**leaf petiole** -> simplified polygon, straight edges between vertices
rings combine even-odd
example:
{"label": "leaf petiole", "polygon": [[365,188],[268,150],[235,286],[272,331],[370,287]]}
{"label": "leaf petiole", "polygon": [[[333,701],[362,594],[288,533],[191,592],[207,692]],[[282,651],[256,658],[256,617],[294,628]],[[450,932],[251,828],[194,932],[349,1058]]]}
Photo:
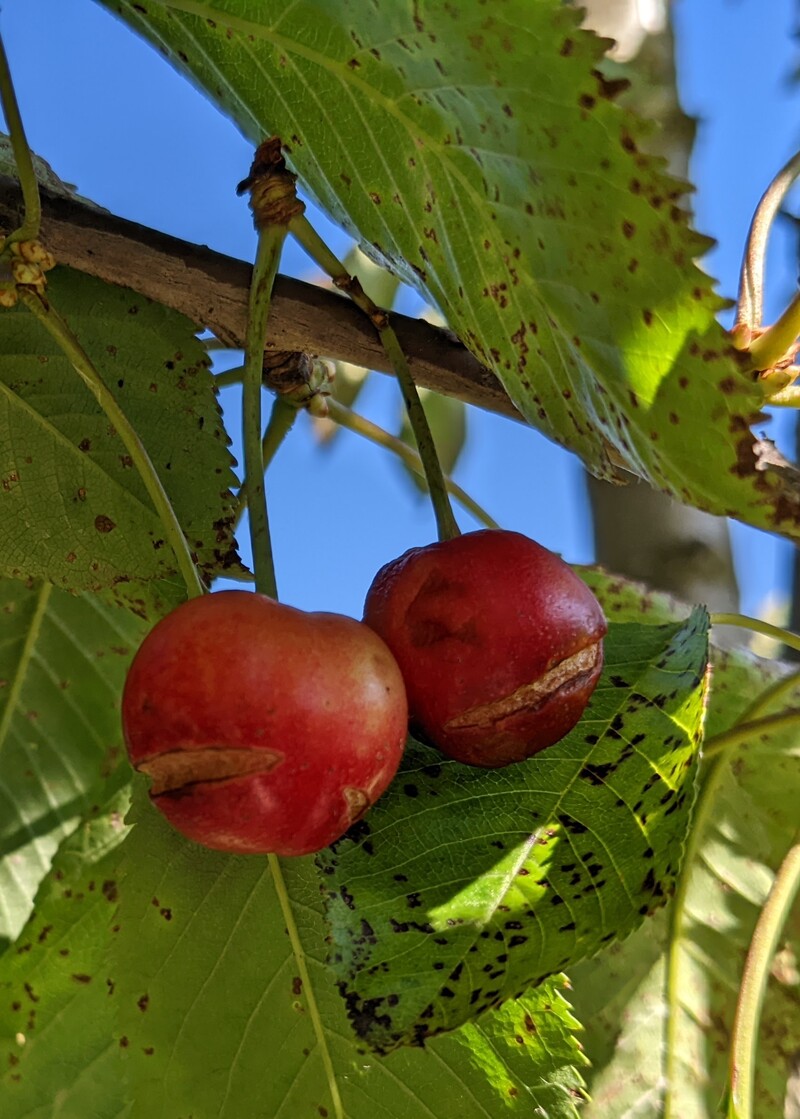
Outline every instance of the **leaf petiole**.
{"label": "leaf petiole", "polygon": [[756,338],[749,346],[749,353],[757,369],[767,370],[788,358],[792,357],[797,340],[800,335],[800,293],[797,293],[777,321]]}
{"label": "leaf petiole", "polygon": [[800,726],[800,708],[787,708],[778,713],[746,721],[739,721],[726,731],[714,736],[705,742],[703,750],[705,758],[713,758],[727,752],[735,746],[766,734]]}
{"label": "leaf petiole", "polygon": [[250,292],[244,370],[243,413],[243,441],[246,489],[248,497],[249,522],[256,590],[277,600],[277,588],[265,492],[262,444],[262,387],[264,346],[273,285],[287,231],[285,226],[271,225],[259,231],[258,246]]}
{"label": "leaf petiole", "polygon": [[[248,495],[249,523],[256,591],[278,599],[264,486],[264,458],[261,433],[261,404],[264,352],[272,291],[292,209],[299,205],[294,190],[294,176],[286,171],[279,138],[274,137],[261,145],[256,154],[249,178],[239,189],[249,189],[258,237],[258,248],[251,282],[245,352],[243,406],[245,479]],[[336,1119],[345,1119],[334,1068],[279,858],[270,853],[267,858],[320,1051]]]}

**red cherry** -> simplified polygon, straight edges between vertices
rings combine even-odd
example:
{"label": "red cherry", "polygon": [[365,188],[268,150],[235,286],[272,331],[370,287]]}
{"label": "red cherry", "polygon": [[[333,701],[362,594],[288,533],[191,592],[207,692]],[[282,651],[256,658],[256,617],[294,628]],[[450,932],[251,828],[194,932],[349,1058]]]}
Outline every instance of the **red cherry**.
{"label": "red cherry", "polygon": [[594,594],[558,556],[517,532],[481,531],[409,551],[380,569],[367,595],[364,619],[390,647],[404,675],[412,723],[441,751],[465,763],[492,768],[520,761],[558,741],[579,721],[603,668],[602,640],[608,626]]}
{"label": "red cherry", "polygon": [[151,799],[179,832],[201,844],[224,851],[300,855],[318,851],[340,837],[382,795],[398,768],[407,732],[407,706],[402,676],[389,650],[374,632],[355,620],[334,614],[302,612],[254,592],[224,591],[186,601],[156,625],[137,652],[127,678],[122,701],[123,728],[132,764],[152,778]]}

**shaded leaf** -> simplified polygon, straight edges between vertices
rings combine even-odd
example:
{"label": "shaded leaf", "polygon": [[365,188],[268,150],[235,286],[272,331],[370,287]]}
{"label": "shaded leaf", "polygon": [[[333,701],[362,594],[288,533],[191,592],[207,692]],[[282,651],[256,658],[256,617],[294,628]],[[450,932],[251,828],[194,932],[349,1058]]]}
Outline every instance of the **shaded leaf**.
{"label": "shaded leaf", "polygon": [[325,877],[332,939],[331,960],[355,1033],[378,1052],[425,1041],[584,958],[637,927],[646,914],[662,905],[674,886],[693,797],[704,692],[707,614],[699,608],[683,626],[612,625],[606,638],[604,674],[580,723],[564,740],[526,762],[492,772],[464,766],[412,741],[393,785],[365,819],[318,859]]}
{"label": "shaded leaf", "polygon": [[107,958],[118,892],[119,845],[127,830],[122,821],[128,803],[127,766],[122,766],[101,801],[62,846],[37,897],[35,911],[13,948],[0,957],[0,1080],[4,1119],[51,1119],[55,1116],[90,1116],[94,1119],[119,1119],[128,1113],[127,1095],[122,1074],[119,1043],[114,1034],[114,972],[109,970]]}
{"label": "shaded leaf", "polygon": [[[0,572],[17,577],[42,577],[71,591],[109,589],[142,613],[158,614],[136,580],[162,580],[161,596],[175,603],[186,594],[173,554],[129,454],[95,400],[51,338],[23,306],[3,313],[0,349]],[[204,349],[187,319],[127,290],[111,286],[72,270],[58,269],[50,274],[48,297],[68,321],[142,438],[168,493],[190,545],[205,573],[217,573],[238,563],[233,539],[231,486],[236,482]]]}
{"label": "shaded leaf", "polygon": [[[227,856],[188,844],[168,827],[142,795],[135,811],[137,823],[126,845],[118,932],[114,939],[120,1033],[126,1038],[125,1067],[133,1100],[132,1119],[174,1119],[175,1115],[201,1112],[204,1117],[239,1119],[245,1115],[340,1116],[350,1119],[479,1119],[499,1113],[529,1117],[532,1106],[547,1107],[551,1119],[573,1119],[582,1081],[572,1066],[585,1063],[572,1033],[576,1024],[561,996],[562,981],[554,979],[519,1002],[469,1028],[471,1032],[437,1039],[425,1050],[405,1050],[383,1060],[365,1056],[352,1038],[342,1004],[324,960],[326,947],[318,876],[312,859],[282,860],[279,889],[284,889],[305,955],[321,1023],[316,1026],[287,933],[272,874],[264,858]],[[336,1110],[333,1093],[341,1098],[342,1112]]]}
{"label": "shaded leaf", "polygon": [[[654,1119],[664,1113],[666,1085],[671,1084],[671,1113],[687,1119],[705,1119],[718,1111],[725,1086],[730,1033],[744,960],[762,902],[796,831],[800,786],[799,748],[794,730],[768,734],[738,747],[714,798],[710,819],[700,843],[697,859],[684,872],[690,873],[683,931],[672,977],[675,1010],[669,1009],[666,958],[670,932],[666,919],[648,922],[623,944],[613,945],[605,955],[572,969],[573,999],[586,1028],[585,1047],[593,1066],[586,1119],[611,1119],[628,1114]],[[783,1119],[787,1082],[800,1046],[800,997],[795,964],[800,955],[800,913],[796,913],[786,931],[784,954],[773,969],[761,1021],[756,1097],[764,1119]],[[713,672],[707,721],[709,735],[728,729],[767,685],[785,671],[785,667],[741,652],[723,652],[712,647]],[[665,618],[682,608],[673,601],[601,574],[583,571],[609,613],[636,617],[644,607]],[[667,1025],[671,1013],[675,1013],[674,1048],[669,1051]],[[800,707],[800,688],[783,702]]]}
{"label": "shaded leaf", "polygon": [[113,763],[123,747],[117,703],[127,667],[147,627],[135,616],[92,595],[71,596],[46,584],[29,586],[16,580],[0,579],[0,870],[0,948],[16,936],[29,914],[36,891],[62,839],[75,829],[91,802],[92,790],[98,786],[103,768]]}
{"label": "shaded leaf", "polygon": [[599,68],[606,42],[579,28],[580,14],[557,0],[496,0],[490,12],[479,2],[376,6],[355,0],[303,0],[288,7],[279,0],[103,0],[205,89],[255,143],[272,132],[283,136],[290,160],[316,201],[375,255],[442,309],[451,328],[502,381],[514,403],[531,423],[578,453],[599,476],[611,476],[617,462],[685,502],[798,536],[797,476],[750,430],[765,398],[714,318],[723,304],[694,262],[710,243],[692,230],[682,200],[686,185],[666,175],[663,161],[643,154],[650,127],[613,102],[625,85],[606,79]]}

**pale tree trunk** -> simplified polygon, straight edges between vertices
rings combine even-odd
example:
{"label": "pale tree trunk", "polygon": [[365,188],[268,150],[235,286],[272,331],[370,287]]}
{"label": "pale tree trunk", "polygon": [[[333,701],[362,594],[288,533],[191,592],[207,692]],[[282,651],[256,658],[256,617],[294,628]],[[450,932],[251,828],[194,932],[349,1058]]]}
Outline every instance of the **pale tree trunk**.
{"label": "pale tree trunk", "polygon": [[[627,486],[614,486],[588,478],[597,561],[611,570],[646,583],[655,589],[664,590],[691,602],[703,602],[715,611],[735,611],[738,607],[738,589],[734,570],[727,521],[678,503],[635,479]],[[635,74],[633,88],[623,97],[644,118],[656,119],[664,125],[650,146],[668,159],[672,173],[686,179],[695,125],[681,110],[676,89],[673,43],[666,0],[583,0],[587,26],[618,41],[608,66],[615,69],[615,61],[626,62]]]}

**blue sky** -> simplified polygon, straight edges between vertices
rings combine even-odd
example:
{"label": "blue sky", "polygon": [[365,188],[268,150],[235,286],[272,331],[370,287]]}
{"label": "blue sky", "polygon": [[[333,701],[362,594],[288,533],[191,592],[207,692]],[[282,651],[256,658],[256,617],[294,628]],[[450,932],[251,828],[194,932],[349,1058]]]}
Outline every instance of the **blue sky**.
{"label": "blue sky", "polygon": [[[82,193],[116,213],[241,258],[253,258],[254,240],[249,211],[233,190],[249,166],[252,151],[233,126],[157,54],[91,0],[3,0],[0,19],[31,146]],[[754,206],[768,181],[800,143],[800,88],[789,81],[799,56],[791,34],[796,13],[793,0],[675,0],[680,86],[686,109],[701,119],[693,172],[698,227],[719,241],[705,263],[727,297],[735,294],[741,248]],[[344,433],[327,452],[317,448],[303,416],[269,473],[268,490],[281,598],[297,606],[360,614],[365,592],[378,566],[407,548],[434,539],[435,527],[427,503],[416,494],[392,457]],[[457,480],[505,526],[522,531],[575,562],[594,558],[582,474],[578,460],[528,428],[484,413],[473,412],[468,443],[456,473]],[[735,526],[734,541],[745,610],[756,612],[769,590],[786,588],[791,547],[755,530]],[[786,301],[798,272],[797,249],[787,230],[778,229],[771,248],[767,290],[767,316],[774,317]],[[385,426],[397,426],[400,399],[391,380],[374,375],[358,406]],[[313,270],[299,250],[291,248],[281,270],[312,278]],[[768,429],[786,450],[792,446],[791,416]],[[225,395],[232,435],[236,429],[236,389]],[[339,248],[346,243],[339,232],[326,225],[321,231]],[[464,514],[462,528],[475,527]]]}

